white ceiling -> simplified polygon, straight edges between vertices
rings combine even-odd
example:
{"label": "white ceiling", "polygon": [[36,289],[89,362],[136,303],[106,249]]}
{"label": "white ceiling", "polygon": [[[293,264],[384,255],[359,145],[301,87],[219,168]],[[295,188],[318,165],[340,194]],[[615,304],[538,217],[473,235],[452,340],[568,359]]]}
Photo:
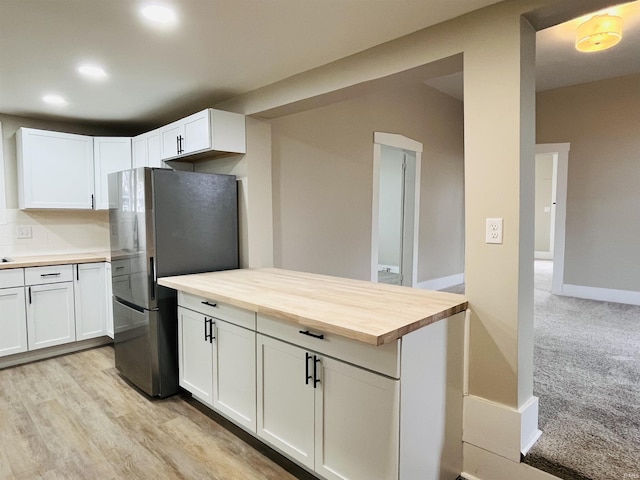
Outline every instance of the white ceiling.
{"label": "white ceiling", "polygon": [[[54,118],[78,121],[99,121],[111,124],[159,124],[282,79],[493,3],[498,0],[174,0],[179,16],[179,26],[173,30],[157,31],[143,24],[137,12],[142,0],[0,0],[0,113],[39,118]],[[555,27],[538,33],[539,86],[546,88],[596,79],[605,72],[610,75],[615,71],[625,74],[640,71],[640,37],[638,2],[634,2],[633,20],[625,20],[625,37],[620,45],[609,51],[596,54],[585,64],[572,48],[572,26]],[[88,82],[77,75],[75,68],[82,60],[102,63],[110,75],[104,82]],[[62,108],[45,105],[40,98],[50,91],[66,96],[69,104]],[[445,86],[455,84],[455,78],[441,80]],[[624,57],[631,46],[635,55]],[[608,57],[599,64],[595,56]],[[614,51],[617,64],[611,68]]]}

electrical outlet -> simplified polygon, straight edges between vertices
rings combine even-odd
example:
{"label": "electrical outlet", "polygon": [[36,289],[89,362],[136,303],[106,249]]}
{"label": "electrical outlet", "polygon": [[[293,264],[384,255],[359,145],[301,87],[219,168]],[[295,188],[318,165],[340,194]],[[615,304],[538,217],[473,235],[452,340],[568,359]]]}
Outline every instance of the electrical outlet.
{"label": "electrical outlet", "polygon": [[32,238],[32,227],[30,226],[17,226],[17,231],[16,235],[17,239],[28,239]]}
{"label": "electrical outlet", "polygon": [[486,244],[503,244],[503,218],[486,218]]}

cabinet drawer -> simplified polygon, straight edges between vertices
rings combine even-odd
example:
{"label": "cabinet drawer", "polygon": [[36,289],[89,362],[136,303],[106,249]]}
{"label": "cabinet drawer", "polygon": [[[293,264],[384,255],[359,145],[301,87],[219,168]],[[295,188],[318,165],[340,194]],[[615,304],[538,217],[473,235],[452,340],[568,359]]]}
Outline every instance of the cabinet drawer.
{"label": "cabinet drawer", "polygon": [[17,268],[15,269],[9,269],[0,271],[0,288],[4,288],[19,287],[24,286],[24,268]]}
{"label": "cabinet drawer", "polygon": [[180,291],[178,293],[178,304],[183,307],[203,314],[209,316],[228,321],[230,323],[253,330],[256,330],[256,316],[255,312],[233,306]]}
{"label": "cabinet drawer", "polygon": [[25,269],[25,285],[34,285],[54,283],[69,281],[73,281],[73,265],[58,265],[54,266],[30,267]]}
{"label": "cabinet drawer", "polygon": [[[257,331],[264,334],[319,353],[354,364],[373,371],[398,379],[400,375],[400,340],[379,346],[370,345],[330,333],[325,333],[319,330],[305,327],[262,314],[257,314]],[[322,339],[301,333],[302,330],[316,335],[323,334]]]}

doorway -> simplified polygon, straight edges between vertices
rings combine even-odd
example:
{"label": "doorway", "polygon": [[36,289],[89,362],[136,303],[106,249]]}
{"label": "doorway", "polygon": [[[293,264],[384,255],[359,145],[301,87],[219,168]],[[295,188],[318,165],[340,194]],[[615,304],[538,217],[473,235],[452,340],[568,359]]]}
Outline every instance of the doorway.
{"label": "doorway", "polygon": [[420,185],[420,170],[422,144],[400,135],[376,132],[374,138],[374,169],[372,233],[372,257],[371,280],[382,283],[410,286],[417,284],[417,251]]}

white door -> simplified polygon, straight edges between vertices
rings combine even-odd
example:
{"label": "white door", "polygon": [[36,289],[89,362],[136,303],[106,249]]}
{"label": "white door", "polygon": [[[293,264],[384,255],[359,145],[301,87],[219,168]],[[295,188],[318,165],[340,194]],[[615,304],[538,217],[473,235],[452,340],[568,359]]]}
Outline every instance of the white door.
{"label": "white door", "polygon": [[25,307],[25,291],[24,287],[8,288],[0,289],[0,356],[10,355],[23,352],[27,350],[27,326]]}
{"label": "white door", "polygon": [[535,162],[535,258],[542,259],[553,259],[554,253],[555,219],[556,203],[556,186],[557,154],[553,153],[536,154]]}
{"label": "white door", "polygon": [[321,360],[320,382],[316,391],[315,414],[316,418],[315,449],[315,470],[324,477],[330,480],[348,480],[398,479],[399,427],[399,381],[323,356]]}
{"label": "white door", "polygon": [[27,314],[28,342],[29,350],[33,350],[76,341],[75,333],[73,282],[63,282],[27,287]]}
{"label": "white door", "polygon": [[95,205],[95,210],[108,210],[110,205],[109,202],[109,196],[115,200],[118,193],[117,190],[109,193],[108,184],[108,174],[124,170],[130,169],[132,165],[131,140],[129,137],[94,137],[94,160],[96,176],[95,179],[95,192],[96,196]]}
{"label": "white door", "polygon": [[255,360],[256,344],[256,331],[249,330],[218,319],[214,319],[215,325],[214,332],[214,343],[213,404],[214,408],[231,418],[252,432],[256,432],[256,364]]}
{"label": "white door", "polygon": [[209,322],[211,318],[178,306],[179,384],[199,400],[208,405],[213,406],[213,352],[212,339],[210,339],[211,327]]}
{"label": "white door", "polygon": [[97,263],[79,264],[75,266],[74,290],[76,320],[75,324],[77,341],[103,336],[107,334],[107,316],[108,312],[105,279],[105,266],[104,262]]}
{"label": "white door", "polygon": [[313,367],[307,351],[286,343],[261,335],[257,335],[258,393],[258,418],[257,433],[259,437],[307,467],[313,469],[314,465],[314,393],[313,380],[309,381],[310,371]]}

